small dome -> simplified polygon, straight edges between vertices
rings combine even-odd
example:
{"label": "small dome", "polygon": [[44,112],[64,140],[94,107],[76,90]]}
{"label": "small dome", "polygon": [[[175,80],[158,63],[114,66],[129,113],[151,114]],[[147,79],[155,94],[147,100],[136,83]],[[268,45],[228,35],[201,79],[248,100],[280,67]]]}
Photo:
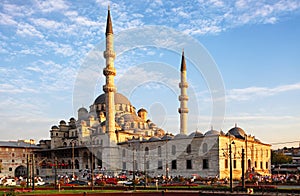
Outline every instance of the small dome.
{"label": "small dome", "polygon": [[59,124],[62,125],[66,125],[66,122],[63,120],[61,120]]}
{"label": "small dome", "polygon": [[147,141],[152,141],[150,142],[155,141],[159,141],[161,139],[156,136],[154,136],[152,137]]}
{"label": "small dome", "polygon": [[78,114],[79,112],[88,113],[88,110],[86,108],[82,107],[78,109]]}
{"label": "small dome", "polygon": [[203,137],[204,136],[203,133],[202,133],[199,131],[194,131],[196,132],[192,132],[188,137],[192,138],[197,137]]}
{"label": "small dome", "polygon": [[170,134],[166,134],[160,139],[163,140],[169,140],[173,139],[173,138]]}
{"label": "small dome", "polygon": [[[115,103],[116,104],[122,104],[131,105],[130,101],[123,95],[119,93],[115,93],[114,99]],[[95,100],[94,104],[105,104],[106,102],[106,94],[102,94],[98,96]]]}
{"label": "small dome", "polygon": [[68,120],[71,122],[72,122],[76,121],[74,117],[72,117]]}
{"label": "small dome", "polygon": [[235,136],[237,138],[241,139],[245,139],[245,137],[246,135],[244,130],[236,126],[234,127],[228,131],[228,134]]}
{"label": "small dome", "polygon": [[220,135],[220,132],[215,130],[210,130],[208,131],[203,135],[207,136],[216,135]]}
{"label": "small dome", "polygon": [[151,128],[156,128],[158,126],[154,123],[152,121],[149,125],[150,128],[153,129]]}
{"label": "small dome", "polygon": [[139,109],[137,113],[144,112],[148,113],[146,109],[142,108],[140,109]]}
{"label": "small dome", "polygon": [[183,139],[187,138],[187,135],[183,134],[178,134],[173,138],[176,139]]}
{"label": "small dome", "polygon": [[58,130],[59,129],[58,126],[55,125],[50,128],[53,130]]}

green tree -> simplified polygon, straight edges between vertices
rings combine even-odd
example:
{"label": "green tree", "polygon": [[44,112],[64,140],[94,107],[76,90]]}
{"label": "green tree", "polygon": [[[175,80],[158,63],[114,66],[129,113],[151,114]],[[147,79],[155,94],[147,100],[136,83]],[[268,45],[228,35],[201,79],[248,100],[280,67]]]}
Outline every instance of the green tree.
{"label": "green tree", "polygon": [[290,156],[288,156],[281,152],[278,152],[272,151],[271,156],[271,161],[272,165],[285,164],[292,163],[292,157]]}

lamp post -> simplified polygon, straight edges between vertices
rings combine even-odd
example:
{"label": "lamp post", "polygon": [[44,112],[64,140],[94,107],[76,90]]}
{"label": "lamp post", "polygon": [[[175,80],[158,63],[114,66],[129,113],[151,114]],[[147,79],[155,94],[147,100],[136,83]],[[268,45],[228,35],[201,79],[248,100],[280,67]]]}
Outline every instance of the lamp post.
{"label": "lamp post", "polygon": [[75,155],[74,148],[74,142],[76,141],[72,140],[71,143],[72,141],[72,179],[75,179],[75,166],[74,168],[75,164],[75,157],[74,153]]}
{"label": "lamp post", "polygon": [[229,145],[229,159],[230,163],[229,161],[230,165],[230,192],[233,192],[233,180],[232,177],[233,179],[232,170],[232,145],[231,147],[232,143],[234,145],[235,144],[233,140]]}
{"label": "lamp post", "polygon": [[169,171],[168,162],[168,135],[166,135],[166,185],[168,182]]}
{"label": "lamp post", "polygon": [[242,187],[244,191],[245,189],[245,151],[243,147],[242,149]]}
{"label": "lamp post", "polygon": [[56,191],[57,187],[57,157],[55,157],[54,166],[54,174],[55,176],[54,175],[55,179],[54,186]]}
{"label": "lamp post", "polygon": [[135,145],[135,141],[131,141],[133,142],[129,143],[129,146],[132,146],[132,155],[133,159],[132,163],[133,169],[133,186],[134,192],[136,190],[135,181],[135,149],[136,151]]}
{"label": "lamp post", "polygon": [[26,184],[26,188],[30,187],[29,186],[29,178],[30,174],[29,171],[30,173],[29,164],[29,155],[27,152],[26,156],[27,166],[27,173]]}
{"label": "lamp post", "polygon": [[93,183],[94,177],[94,141],[92,137],[91,138],[92,151],[91,156],[91,189],[94,190],[94,181]]}
{"label": "lamp post", "polygon": [[144,158],[144,173],[145,179],[144,188],[146,188],[147,184],[147,162],[146,157],[146,153],[145,151]]}
{"label": "lamp post", "polygon": [[32,189],[34,192],[35,186],[35,181],[34,168],[34,154],[31,154],[32,156],[31,160],[32,158]]}

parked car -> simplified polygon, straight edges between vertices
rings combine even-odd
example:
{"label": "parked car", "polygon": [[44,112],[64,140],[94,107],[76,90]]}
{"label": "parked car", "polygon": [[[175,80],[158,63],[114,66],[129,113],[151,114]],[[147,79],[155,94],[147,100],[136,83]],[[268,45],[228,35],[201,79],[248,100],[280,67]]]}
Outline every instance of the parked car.
{"label": "parked car", "polygon": [[84,181],[78,180],[73,180],[75,181],[70,181],[70,182],[64,185],[65,186],[83,186],[88,185],[88,183]]}
{"label": "parked car", "polygon": [[103,182],[107,183],[105,184],[110,184],[117,185],[118,181],[117,178],[99,178],[101,179],[96,179],[95,184],[95,185],[99,185]]}

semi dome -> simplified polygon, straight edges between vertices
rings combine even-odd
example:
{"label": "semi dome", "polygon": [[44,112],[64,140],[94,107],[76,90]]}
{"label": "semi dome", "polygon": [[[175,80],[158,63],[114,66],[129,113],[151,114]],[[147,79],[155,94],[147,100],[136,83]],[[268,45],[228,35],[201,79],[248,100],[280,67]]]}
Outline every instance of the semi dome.
{"label": "semi dome", "polygon": [[141,118],[134,114],[125,114],[121,116],[125,122],[143,122]]}
{"label": "semi dome", "polygon": [[163,140],[169,140],[173,139],[173,138],[170,134],[166,134],[160,139]]}
{"label": "semi dome", "polygon": [[234,127],[228,131],[228,134],[235,136],[237,138],[244,139],[246,135],[244,130],[236,126]]}
{"label": "semi dome", "polygon": [[161,139],[156,136],[152,136],[148,141],[152,141],[150,142],[155,141],[159,141]]}
{"label": "semi dome", "polygon": [[[119,93],[115,93],[115,98],[114,96],[115,104],[122,104],[131,105],[130,101],[123,95]],[[105,98],[106,100],[106,94],[102,94],[100,95],[95,99],[94,103],[95,105],[100,104],[104,104],[106,103]]]}

